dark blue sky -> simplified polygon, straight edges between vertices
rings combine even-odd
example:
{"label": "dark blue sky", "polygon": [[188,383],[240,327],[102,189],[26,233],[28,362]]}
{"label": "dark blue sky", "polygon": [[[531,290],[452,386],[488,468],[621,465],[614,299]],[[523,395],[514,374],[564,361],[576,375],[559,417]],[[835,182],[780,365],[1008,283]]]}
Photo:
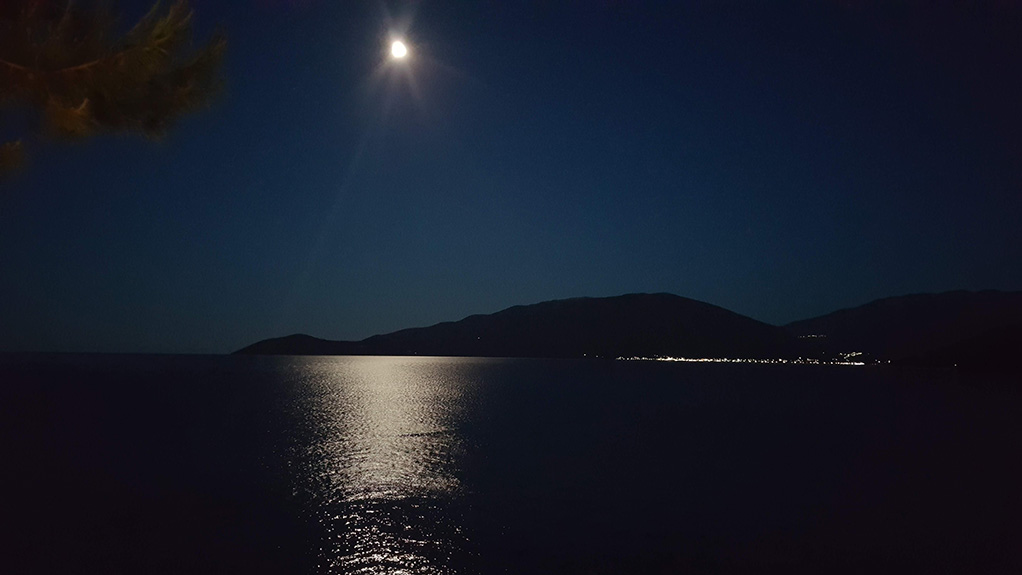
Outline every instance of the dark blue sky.
{"label": "dark blue sky", "polygon": [[[225,92],[209,110],[186,118],[163,143],[117,134],[73,146],[34,142],[30,167],[0,188],[0,350],[226,352],[263,338],[301,332],[327,338],[350,339],[556,298],[664,291],[704,300],[770,323],[784,323],[891,295],[959,289],[1022,289],[1022,17],[1012,3],[989,1],[984,8],[918,8],[924,3],[820,2],[695,2],[668,8],[666,2],[362,2],[255,0],[248,2],[193,2],[201,39],[216,25],[229,36]],[[389,35],[404,35],[413,57],[397,67],[385,59]],[[0,136],[16,135],[20,119],[9,112],[0,118]],[[126,2],[128,20],[146,8]]]}

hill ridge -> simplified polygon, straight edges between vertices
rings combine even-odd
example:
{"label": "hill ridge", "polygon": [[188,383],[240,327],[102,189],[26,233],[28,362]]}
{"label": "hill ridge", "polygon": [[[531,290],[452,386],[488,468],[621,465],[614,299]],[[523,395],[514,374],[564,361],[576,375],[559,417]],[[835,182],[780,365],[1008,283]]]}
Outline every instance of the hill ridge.
{"label": "hill ridge", "polygon": [[575,297],[507,307],[491,314],[474,314],[455,321],[440,322],[429,326],[408,328],[355,341],[331,341],[301,334],[262,340],[235,353],[277,354],[468,355],[520,357],[616,357],[622,355],[664,355],[731,356],[733,352],[758,357],[786,357],[796,355],[797,347],[793,338],[781,329],[715,305],[668,293],[631,293],[608,297]]}
{"label": "hill ridge", "polygon": [[[510,306],[489,314],[472,314],[461,319],[374,335],[359,341],[328,340],[301,333],[259,341],[234,353],[288,355],[417,355],[515,357],[665,357],[759,359],[808,357],[826,360],[846,357],[848,353],[862,352],[861,358],[929,365],[1007,365],[1006,355],[1022,357],[1019,328],[1022,324],[1022,292],[994,290],[956,290],[944,292],[908,294],[884,298],[776,327],[710,303],[668,293],[631,293],[605,297],[583,296]],[[805,338],[808,334],[826,337]]]}

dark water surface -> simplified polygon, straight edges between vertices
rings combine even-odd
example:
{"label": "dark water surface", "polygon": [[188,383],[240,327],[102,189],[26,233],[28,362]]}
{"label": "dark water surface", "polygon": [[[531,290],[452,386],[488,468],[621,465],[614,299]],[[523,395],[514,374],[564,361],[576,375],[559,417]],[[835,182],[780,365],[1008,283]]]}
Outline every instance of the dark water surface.
{"label": "dark water surface", "polygon": [[948,373],[868,368],[453,358],[116,356],[0,356],[0,445],[2,449],[0,571],[14,573],[388,573],[428,574],[557,573],[1022,573],[1022,394],[1001,384]]}

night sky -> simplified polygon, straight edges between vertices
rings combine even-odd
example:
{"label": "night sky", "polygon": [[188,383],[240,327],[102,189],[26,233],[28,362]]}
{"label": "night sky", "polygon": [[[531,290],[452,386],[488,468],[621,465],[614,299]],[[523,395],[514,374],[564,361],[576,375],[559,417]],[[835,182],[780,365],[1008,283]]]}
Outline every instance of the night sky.
{"label": "night sky", "polygon": [[[228,352],[260,339],[299,332],[332,339],[350,339],[558,298],[662,291],[706,301],[770,323],[785,323],[892,295],[962,289],[1022,290],[1022,11],[1012,2],[985,1],[980,8],[925,7],[924,2],[697,2],[575,1],[490,1],[390,3],[313,0],[193,1],[199,41],[218,26],[228,37],[224,92],[208,110],[187,117],[160,143],[134,135],[105,135],[80,144],[34,143],[29,166],[13,180],[0,182],[0,351]],[[0,142],[16,137],[25,121],[9,111],[0,117]],[[404,37],[412,54],[403,63],[388,60],[389,41]],[[127,22],[146,11],[146,1],[122,2]]]}

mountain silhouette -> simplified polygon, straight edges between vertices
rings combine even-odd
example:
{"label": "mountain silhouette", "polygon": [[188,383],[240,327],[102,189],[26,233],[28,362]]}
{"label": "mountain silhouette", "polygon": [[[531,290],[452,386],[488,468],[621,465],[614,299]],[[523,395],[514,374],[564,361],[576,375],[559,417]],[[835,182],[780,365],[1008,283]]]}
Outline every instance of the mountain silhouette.
{"label": "mountain silhouette", "polygon": [[796,357],[799,353],[798,341],[784,330],[707,303],[670,294],[633,294],[601,298],[575,298],[511,307],[493,314],[469,316],[461,320],[373,336],[361,341],[329,341],[301,334],[261,341],[235,352],[245,354],[306,355],[423,355],[501,357],[547,357],[552,358],[645,356],[760,358]]}
{"label": "mountain silhouette", "polygon": [[1022,374],[1018,363],[1022,357],[1022,324],[991,329],[981,335],[963,340],[954,344],[933,350],[901,361],[904,364],[944,367],[953,367],[966,370]]}
{"label": "mountain silhouette", "polygon": [[420,355],[502,357],[670,357],[764,359],[806,357],[833,360],[861,351],[856,360],[879,360],[905,364],[1016,371],[1015,358],[1022,357],[1022,292],[987,291],[907,295],[876,300],[864,305],[776,327],[704,302],[669,294],[633,294],[601,298],[573,298],[512,307],[492,314],[470,316],[461,320],[377,335],[358,341],[331,341],[300,334],[260,341],[235,352],[245,354],[298,355]]}
{"label": "mountain silhouette", "polygon": [[818,354],[860,351],[880,359],[917,363],[954,365],[960,355],[964,362],[974,365],[993,360],[1013,351],[1013,357],[1022,357],[1022,349],[1018,348],[1018,334],[1022,321],[1022,292],[989,291],[956,291],[934,294],[917,294],[880,299],[858,307],[840,310],[829,314],[788,324],[786,329],[806,344],[815,347]]}

